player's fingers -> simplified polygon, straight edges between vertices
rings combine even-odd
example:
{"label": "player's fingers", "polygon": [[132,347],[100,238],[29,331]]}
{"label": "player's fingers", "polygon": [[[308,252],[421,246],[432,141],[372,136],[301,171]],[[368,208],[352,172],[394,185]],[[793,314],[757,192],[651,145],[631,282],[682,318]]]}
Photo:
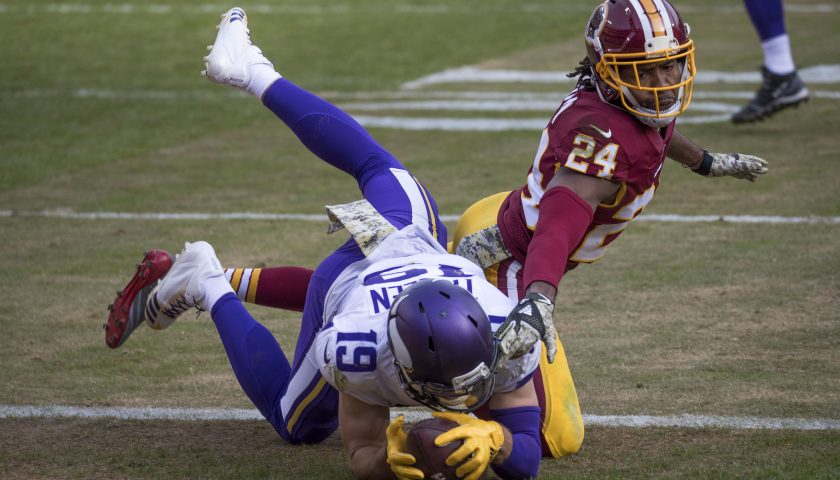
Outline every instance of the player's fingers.
{"label": "player's fingers", "polygon": [[459,477],[464,477],[464,480],[475,480],[479,478],[487,468],[487,462],[477,461],[474,457],[457,468],[455,473]]}
{"label": "player's fingers", "polygon": [[405,466],[393,466],[392,470],[397,476],[399,480],[422,480],[424,476],[423,472],[417,468]]}
{"label": "player's fingers", "polygon": [[389,435],[395,435],[399,429],[401,431],[404,421],[404,416],[400,415],[392,421],[389,424],[386,431]]}
{"label": "player's fingers", "polygon": [[389,464],[397,466],[410,466],[415,464],[416,460],[414,456],[410,454],[402,452],[393,452],[388,455],[388,460]]}
{"label": "player's fingers", "polygon": [[456,427],[440,434],[436,437],[434,442],[436,446],[440,447],[448,444],[460,439],[468,439],[470,435],[464,431],[461,427]]}
{"label": "player's fingers", "polygon": [[546,348],[547,359],[549,363],[553,363],[555,359],[557,352],[557,347],[554,332],[551,332],[551,335],[545,340]]}
{"label": "player's fingers", "polygon": [[466,442],[448,456],[445,462],[447,466],[453,466],[463,462],[466,458],[471,456],[476,451]]}

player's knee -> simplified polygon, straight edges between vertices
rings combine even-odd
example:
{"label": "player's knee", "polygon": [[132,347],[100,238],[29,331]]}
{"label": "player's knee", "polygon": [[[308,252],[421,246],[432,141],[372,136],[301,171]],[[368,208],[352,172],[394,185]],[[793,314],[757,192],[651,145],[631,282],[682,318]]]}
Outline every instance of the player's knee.
{"label": "player's knee", "polygon": [[548,438],[543,438],[543,457],[549,457],[558,458],[576,453],[580,450],[584,439],[584,429],[582,423],[575,425],[570,425],[565,428]]}
{"label": "player's knee", "polygon": [[563,456],[577,453],[582,445],[584,438],[584,433],[582,428],[578,431],[567,432],[562,438],[560,444],[560,455]]}
{"label": "player's knee", "polygon": [[285,425],[281,425],[279,429],[275,425],[275,429],[282,439],[289,444],[314,444],[321,443],[332,435],[337,428],[337,423],[326,425],[317,425],[309,426],[290,432]]}

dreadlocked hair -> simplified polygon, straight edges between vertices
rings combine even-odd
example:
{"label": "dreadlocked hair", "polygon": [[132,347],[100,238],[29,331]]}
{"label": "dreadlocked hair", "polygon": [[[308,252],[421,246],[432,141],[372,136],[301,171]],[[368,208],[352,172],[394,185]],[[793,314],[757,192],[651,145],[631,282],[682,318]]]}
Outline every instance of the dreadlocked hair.
{"label": "dreadlocked hair", "polygon": [[567,74],[568,79],[578,77],[576,88],[594,89],[595,87],[592,77],[593,67],[591,62],[588,56],[585,56],[579,63],[579,65],[575,68],[573,72]]}

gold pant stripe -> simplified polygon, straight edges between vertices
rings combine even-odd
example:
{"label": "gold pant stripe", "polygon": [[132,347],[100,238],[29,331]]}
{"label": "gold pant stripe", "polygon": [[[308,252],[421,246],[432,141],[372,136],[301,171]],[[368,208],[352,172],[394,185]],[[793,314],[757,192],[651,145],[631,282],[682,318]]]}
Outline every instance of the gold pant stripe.
{"label": "gold pant stripe", "polygon": [[438,227],[436,223],[436,217],[433,208],[426,191],[422,184],[414,177],[412,177],[417,185],[425,202],[429,218],[430,223],[432,228],[432,234],[433,238],[437,238],[437,233]]}
{"label": "gold pant stripe", "polygon": [[232,287],[235,292],[238,292],[244,271],[244,269],[240,268],[236,268],[234,271],[230,282]]}
{"label": "gold pant stripe", "polygon": [[326,384],[325,378],[320,377],[318,382],[311,392],[303,399],[295,410],[293,414],[287,422],[287,431],[292,432],[295,425],[304,409],[311,403],[313,399],[317,397],[323,389]]}
{"label": "gold pant stripe", "polygon": [[258,286],[259,278],[261,272],[261,268],[254,268],[251,274],[248,288],[245,301],[251,303],[256,303],[255,299]]}

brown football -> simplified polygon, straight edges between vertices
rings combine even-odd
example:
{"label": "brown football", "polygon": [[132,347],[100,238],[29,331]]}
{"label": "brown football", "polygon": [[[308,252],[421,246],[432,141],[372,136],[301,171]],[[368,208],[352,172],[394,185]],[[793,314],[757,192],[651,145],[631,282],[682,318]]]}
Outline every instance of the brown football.
{"label": "brown football", "polygon": [[463,442],[459,440],[443,446],[439,447],[434,444],[434,440],[439,435],[459,425],[456,423],[448,420],[433,418],[423,420],[412,426],[407,435],[406,450],[416,458],[415,466],[424,472],[426,479],[437,480],[458,479],[455,473],[457,465],[452,467],[446,466],[446,460],[448,456],[461,446]]}

